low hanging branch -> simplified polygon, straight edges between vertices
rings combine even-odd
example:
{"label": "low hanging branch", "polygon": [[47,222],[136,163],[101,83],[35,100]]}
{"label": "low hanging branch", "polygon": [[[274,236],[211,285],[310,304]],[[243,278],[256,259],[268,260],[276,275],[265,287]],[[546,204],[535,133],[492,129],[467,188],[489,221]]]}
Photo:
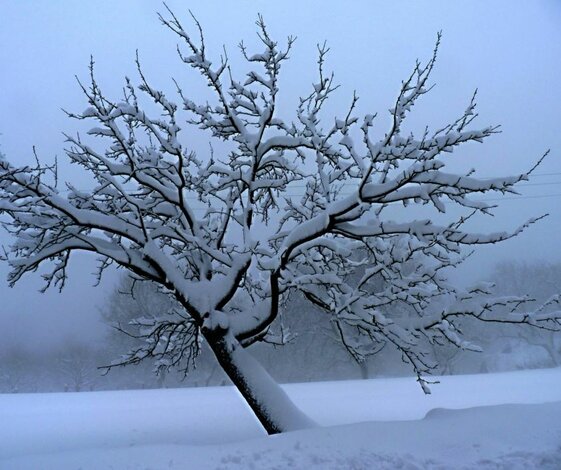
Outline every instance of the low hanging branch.
{"label": "low hanging branch", "polygon": [[[395,348],[412,367],[426,392],[426,376],[435,366],[430,353],[434,345],[450,343],[459,348],[478,349],[464,339],[455,321],[465,316],[484,322],[521,323],[537,328],[558,329],[561,315],[557,309],[523,310],[528,298],[494,298],[488,285],[462,290],[446,281],[445,270],[462,262],[466,248],[507,240],[538,219],[532,219],[514,231],[480,234],[463,229],[469,217],[492,214],[494,206],[473,197],[488,193],[516,193],[516,184],[529,178],[530,173],[491,179],[445,171],[450,155],[466,143],[480,143],[499,131],[497,126],[472,128],[476,115],[475,93],[464,112],[453,122],[418,136],[404,133],[402,125],[419,98],[430,91],[429,79],[437,57],[440,33],[432,56],[426,64],[417,63],[402,85],[390,113],[391,125],[381,138],[375,136],[376,114],[357,115],[355,95],[343,116],[326,120],[322,109],[337,88],[333,75],[324,73],[327,47],[319,47],[319,79],[298,103],[293,123],[282,118],[277,111],[279,75],[296,40],[290,36],[283,47],[271,38],[262,17],[256,22],[263,51],[252,56],[242,43],[240,49],[251,70],[241,80],[233,77],[225,52],[217,65],[208,55],[201,26],[195,19],[197,35],[193,37],[170,10],[159,20],[179,38],[179,60],[202,75],[215,99],[203,104],[189,98],[176,82],[176,103],[152,85],[137,60],[139,85],[126,78],[123,96],[115,100],[105,96],[95,78],[93,60],[90,65],[90,84],[80,85],[89,106],[81,113],[68,113],[69,117],[93,123],[87,137],[67,135],[67,156],[97,182],[92,190],[80,190],[68,183],[64,189],[58,188],[53,168],[41,165],[17,167],[0,157],[0,209],[15,240],[6,257],[12,268],[9,280],[11,285],[43,264],[51,269],[43,275],[47,286],[64,287],[70,253],[85,250],[100,256],[99,276],[112,264],[130,271],[136,279],[156,282],[180,310],[170,316],[161,311],[136,325],[148,342],[117,363],[134,363],[153,355],[169,366],[192,360],[198,351],[199,335],[207,341],[225,370],[270,434],[311,425],[267,375],[242,349],[265,339],[279,312],[279,304],[290,291],[299,291],[307,300],[329,313],[339,340],[358,363],[384,345]],[[200,128],[230,146],[227,152],[195,153],[183,129]],[[443,225],[416,217],[415,206],[429,206],[442,214],[449,205],[464,210],[464,216]],[[392,220],[390,207],[402,206],[400,221]]]}

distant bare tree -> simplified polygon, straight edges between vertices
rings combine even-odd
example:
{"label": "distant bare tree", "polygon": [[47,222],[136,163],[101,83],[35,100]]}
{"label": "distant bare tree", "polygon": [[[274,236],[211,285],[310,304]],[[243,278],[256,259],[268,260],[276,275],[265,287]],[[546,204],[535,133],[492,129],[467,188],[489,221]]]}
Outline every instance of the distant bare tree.
{"label": "distant bare tree", "polygon": [[20,347],[14,346],[10,346],[0,351],[0,392],[17,393],[23,391],[27,391],[26,388],[28,384],[31,362],[29,353]]}
{"label": "distant bare tree", "polygon": [[[561,263],[555,263],[543,261],[523,262],[508,261],[497,264],[494,269],[491,280],[496,284],[497,291],[504,295],[528,296],[533,299],[535,304],[541,304],[556,296],[561,289]],[[539,330],[523,328],[510,328],[501,332],[501,336],[525,344],[540,348],[545,352],[552,366],[561,365],[561,336],[558,332],[546,330]]]}
{"label": "distant bare tree", "polygon": [[[369,378],[368,357],[376,353],[384,347],[384,343],[361,356],[359,363],[356,356],[350,356],[339,340],[338,333],[329,316],[312,305],[301,295],[297,293],[287,298],[281,307],[281,314],[271,333],[278,340],[265,343],[259,348],[252,348],[251,352],[275,377],[285,381],[322,380],[329,378],[341,377],[341,373],[348,375],[355,363],[361,378]],[[145,348],[145,340],[141,332],[143,322],[147,319],[154,318],[172,309],[174,305],[166,294],[160,291],[156,285],[146,282],[132,284],[134,280],[125,275],[117,287],[109,296],[101,311],[104,322],[111,328],[106,341],[114,356],[130,351]],[[190,373],[199,385],[216,385],[224,380],[224,375],[218,372],[215,361],[211,361],[211,353],[201,337],[200,353],[196,362],[196,374]],[[160,365],[152,369],[158,376],[157,385],[164,386],[168,368]],[[140,376],[147,372],[143,370],[138,372]]]}
{"label": "distant bare tree", "polygon": [[59,351],[57,362],[59,371],[63,378],[65,385],[65,389],[76,392],[91,390],[95,387],[96,380],[99,375],[95,361],[95,356],[92,350],[85,345],[72,341],[66,341],[61,351]]}
{"label": "distant bare tree", "polygon": [[[126,366],[128,356],[132,353],[144,354],[146,339],[144,334],[145,324],[155,320],[165,314],[173,315],[173,310],[181,307],[167,293],[162,291],[158,285],[152,282],[139,282],[127,275],[123,275],[115,290],[110,293],[101,311],[103,322],[110,327],[107,337],[107,343],[114,358],[127,353],[124,357]],[[216,370],[216,364],[210,356],[211,352],[206,345],[200,344],[196,362],[192,366],[197,368],[197,380],[199,384],[208,385],[219,383],[223,378]],[[155,355],[151,370],[142,369],[137,371],[140,376],[144,375],[146,383],[150,381],[147,375],[154,372],[157,376],[156,383],[158,387],[166,387],[166,378],[171,365],[161,360],[163,356]],[[150,366],[147,361],[136,364],[139,368],[145,365]]]}

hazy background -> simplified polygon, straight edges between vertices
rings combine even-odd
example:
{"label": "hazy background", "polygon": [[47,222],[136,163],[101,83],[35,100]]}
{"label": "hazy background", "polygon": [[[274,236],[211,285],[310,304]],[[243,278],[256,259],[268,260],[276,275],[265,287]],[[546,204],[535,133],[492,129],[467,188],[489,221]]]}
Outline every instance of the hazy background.
{"label": "hazy background", "polygon": [[[360,95],[359,111],[379,113],[377,128],[382,133],[388,125],[387,109],[392,105],[400,85],[418,58],[429,59],[439,29],[444,33],[433,81],[438,85],[413,112],[412,127],[443,125],[462,112],[475,88],[479,88],[479,125],[502,124],[502,132],[482,146],[469,146],[453,156],[460,168],[476,167],[481,175],[513,174],[529,168],[548,147],[552,152],[528,185],[521,186],[522,196],[504,198],[495,218],[482,219],[475,227],[482,230],[513,229],[529,217],[547,213],[551,216],[515,239],[498,246],[482,248],[455,276],[461,281],[481,279],[499,259],[559,259],[559,230],[561,226],[561,130],[559,82],[561,75],[561,4],[560,0],[506,1],[368,1],[339,2],[327,1],[287,1],[187,2],[204,27],[209,53],[217,59],[225,43],[234,71],[244,72],[236,44],[242,39],[250,46],[256,42],[254,20],[262,12],[273,36],[282,41],[289,33],[298,37],[281,85],[284,110],[293,111],[298,96],[307,94],[316,72],[316,43],[326,40],[331,48],[327,68],[334,70],[341,87],[336,93],[330,110],[347,107],[354,89]],[[78,124],[67,119],[61,109],[80,111],[87,107],[74,78],[76,74],[87,83],[89,56],[94,56],[98,81],[108,96],[118,97],[126,74],[135,80],[134,59],[137,48],[146,74],[156,88],[173,91],[171,76],[177,78],[188,96],[204,97],[204,85],[181,65],[175,54],[176,37],[160,25],[155,12],[165,10],[159,1],[0,1],[0,148],[12,162],[24,163],[32,160],[32,146],[36,146],[39,155],[50,162],[57,154],[65,177],[79,186],[88,184],[78,172],[64,164],[64,131],[71,133],[79,129]],[[0,265],[0,345],[26,343],[31,348],[56,345],[69,338],[92,343],[100,341],[105,331],[97,313],[114,287],[118,275],[111,272],[100,286],[93,289],[95,261],[87,256],[75,256],[65,291],[39,294],[40,275],[29,275],[11,290],[6,283],[7,265]],[[184,2],[173,0],[167,2],[189,29],[193,27]],[[0,243],[10,244],[9,237],[2,231]],[[192,145],[206,148],[197,140]]]}

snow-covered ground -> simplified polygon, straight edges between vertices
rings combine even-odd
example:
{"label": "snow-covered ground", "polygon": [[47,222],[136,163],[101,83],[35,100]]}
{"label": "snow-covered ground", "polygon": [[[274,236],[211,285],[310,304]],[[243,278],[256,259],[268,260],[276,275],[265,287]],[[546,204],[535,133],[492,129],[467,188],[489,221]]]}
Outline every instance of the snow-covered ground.
{"label": "snow-covered ground", "polygon": [[296,403],[323,427],[271,437],[265,436],[233,389],[229,387],[111,392],[0,395],[0,470],[133,469],[420,469],[479,468],[498,469],[561,469],[561,368],[553,369],[482,375],[443,377],[430,396],[423,395],[418,385],[410,378],[315,383],[286,385],[286,390]]}

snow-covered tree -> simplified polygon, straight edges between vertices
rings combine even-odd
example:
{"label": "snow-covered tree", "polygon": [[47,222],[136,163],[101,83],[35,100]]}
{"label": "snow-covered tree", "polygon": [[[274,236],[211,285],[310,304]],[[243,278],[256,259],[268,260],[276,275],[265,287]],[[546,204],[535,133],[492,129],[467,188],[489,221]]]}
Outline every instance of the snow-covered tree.
{"label": "snow-covered tree", "polygon": [[[445,269],[462,261],[462,248],[499,242],[518,234],[530,221],[509,233],[472,234],[464,227],[467,219],[477,214],[491,214],[492,205],[470,197],[491,192],[509,193],[530,174],[491,179],[445,171],[448,158],[462,145],[485,140],[499,130],[496,126],[474,129],[475,99],[452,123],[414,135],[403,131],[403,122],[419,98],[430,90],[429,80],[438,46],[425,66],[418,62],[402,84],[390,114],[389,129],[376,137],[376,114],[357,115],[355,96],[340,117],[326,118],[322,110],[337,87],[332,74],[325,74],[326,47],[319,47],[319,79],[297,104],[292,121],[278,113],[279,75],[295,42],[292,36],[283,47],[271,38],[261,17],[256,21],[263,50],[253,55],[241,43],[241,52],[251,68],[244,78],[235,78],[225,53],[217,63],[210,58],[199,23],[194,37],[171,11],[160,21],[180,39],[179,60],[201,74],[214,96],[213,102],[198,102],[177,83],[177,103],[153,86],[139,64],[139,86],[127,78],[121,98],[106,97],[95,79],[91,63],[91,84],[81,87],[89,105],[82,113],[69,113],[69,117],[95,123],[87,136],[68,135],[67,157],[91,176],[97,185],[88,191],[69,183],[59,187],[55,166],[38,165],[18,167],[4,158],[0,159],[0,212],[10,220],[6,226],[16,239],[6,257],[11,266],[10,284],[44,264],[46,286],[64,287],[70,255],[77,251],[93,252],[100,257],[99,276],[111,264],[129,270],[139,281],[152,280],[181,307],[141,321],[147,346],[128,357],[129,363],[156,354],[164,364],[188,364],[197,354],[201,335],[212,349],[216,358],[269,434],[313,425],[244,348],[267,339],[285,295],[294,290],[328,313],[343,346],[358,360],[383,341],[397,350],[412,367],[426,391],[426,376],[434,366],[428,344],[451,343],[460,348],[475,349],[454,325],[458,318],[469,317],[485,322],[523,323],[546,329],[558,326],[559,313],[514,312],[525,300],[512,297],[493,298],[485,284],[469,289],[456,289],[445,280]],[[418,216],[419,204],[443,213],[448,204],[464,210],[464,216],[441,224]],[[194,152],[187,130],[203,129],[215,143],[208,152]],[[405,303],[417,316],[385,314]],[[446,308],[431,308],[434,300],[447,299]],[[495,313],[493,306],[510,305],[509,313]],[[351,273],[364,270],[358,279]]]}

